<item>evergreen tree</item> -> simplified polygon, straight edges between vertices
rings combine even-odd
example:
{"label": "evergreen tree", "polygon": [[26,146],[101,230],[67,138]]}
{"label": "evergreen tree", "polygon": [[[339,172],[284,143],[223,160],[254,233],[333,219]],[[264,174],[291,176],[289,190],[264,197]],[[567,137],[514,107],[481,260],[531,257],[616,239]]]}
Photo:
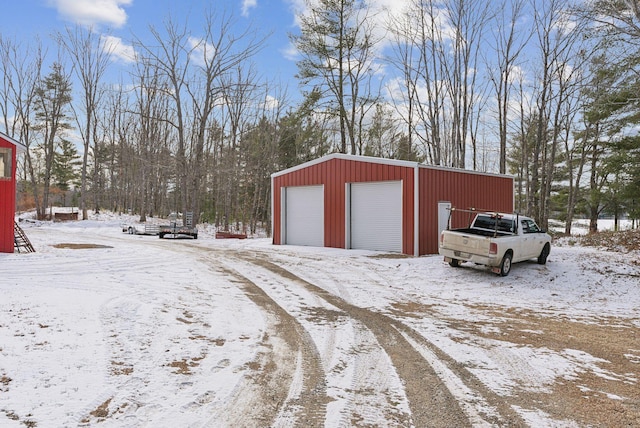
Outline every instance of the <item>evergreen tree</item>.
{"label": "evergreen tree", "polygon": [[74,186],[79,185],[79,174],[78,169],[82,164],[77,148],[72,142],[65,138],[61,138],[57,146],[58,150],[55,154],[53,161],[53,165],[52,174],[55,179],[55,185],[63,191],[65,192],[69,190]]}
{"label": "evergreen tree", "polygon": [[589,122],[601,124],[605,135],[598,151],[594,150],[594,156],[599,153],[603,156],[602,171],[604,185],[601,190],[592,188],[590,198],[599,200],[601,207],[592,206],[591,231],[597,230],[597,214],[604,209],[616,215],[623,209],[636,220],[640,215],[638,205],[640,198],[640,137],[637,132],[640,122],[640,46],[637,42],[640,38],[640,7],[637,0],[595,0],[589,9],[584,11],[597,23],[597,35],[601,36],[603,48],[597,76],[606,80],[605,93],[593,98],[586,116]]}
{"label": "evergreen tree", "polygon": [[316,91],[311,91],[306,97],[300,106],[294,111],[290,112],[279,121],[280,132],[278,142],[278,162],[277,169],[285,169],[322,156],[329,152],[329,145],[324,132],[325,126],[321,126],[318,122],[321,118],[315,112],[321,95]]}
{"label": "evergreen tree", "polygon": [[36,102],[35,107],[37,124],[34,128],[42,133],[43,140],[40,146],[44,156],[43,181],[43,204],[37,209],[39,218],[44,217],[45,211],[49,204],[49,196],[55,153],[55,143],[69,127],[67,111],[71,101],[71,82],[60,63],[53,63],[51,72],[41,81],[36,90]]}

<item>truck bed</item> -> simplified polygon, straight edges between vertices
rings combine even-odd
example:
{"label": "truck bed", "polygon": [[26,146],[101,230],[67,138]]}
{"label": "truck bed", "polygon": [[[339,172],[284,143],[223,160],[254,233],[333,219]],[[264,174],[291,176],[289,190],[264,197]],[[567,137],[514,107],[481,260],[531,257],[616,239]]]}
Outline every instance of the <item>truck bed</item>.
{"label": "truck bed", "polygon": [[467,234],[476,235],[488,237],[496,237],[513,236],[513,233],[507,232],[499,231],[477,228],[459,228],[457,229],[452,229],[449,231],[456,232]]}

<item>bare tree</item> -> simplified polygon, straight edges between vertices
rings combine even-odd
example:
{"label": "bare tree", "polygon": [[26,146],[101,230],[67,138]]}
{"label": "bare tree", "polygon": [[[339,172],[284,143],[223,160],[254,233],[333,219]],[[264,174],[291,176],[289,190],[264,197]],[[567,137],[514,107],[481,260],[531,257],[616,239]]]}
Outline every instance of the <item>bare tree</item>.
{"label": "bare tree", "polygon": [[153,166],[155,162],[155,147],[161,145],[162,137],[160,130],[168,118],[169,110],[167,104],[168,95],[167,84],[163,80],[156,65],[143,58],[136,65],[135,98],[133,109],[136,114],[136,120],[130,132],[130,148],[134,156],[128,163],[134,175],[135,179],[132,185],[136,206],[140,214],[140,221],[145,223],[147,214],[151,212],[151,190],[152,182],[158,178],[153,175]]}
{"label": "bare tree", "polygon": [[522,29],[517,27],[518,22],[524,15],[525,0],[511,0],[500,3],[495,35],[496,68],[489,66],[488,70],[494,87],[497,102],[499,145],[499,172],[503,174],[507,172],[506,165],[509,115],[516,69],[520,57],[532,34],[529,30],[523,34]]}
{"label": "bare tree", "polygon": [[482,104],[482,84],[478,80],[479,54],[489,18],[489,3],[477,0],[453,0],[442,3],[431,0],[413,0],[402,17],[393,21],[390,28],[394,36],[394,50],[402,75],[402,82],[404,93],[403,102],[408,102],[409,116],[408,122],[411,129],[410,137],[422,140],[427,161],[436,165],[443,164],[465,168],[467,144],[472,146],[475,168],[477,130],[478,106]]}
{"label": "bare tree", "polygon": [[340,152],[347,153],[347,143],[352,154],[356,154],[362,147],[362,124],[366,115],[379,98],[379,88],[373,88],[373,79],[376,40],[373,25],[373,19],[366,5],[361,0],[320,0],[318,4],[307,0],[308,14],[300,15],[301,34],[290,36],[302,59],[298,61],[299,77],[303,85],[309,85],[321,94],[322,98],[328,101],[330,113],[338,118],[340,131]]}
{"label": "bare tree", "polygon": [[558,155],[559,138],[562,134],[562,127],[573,125],[566,122],[563,115],[570,101],[578,89],[577,78],[584,61],[584,55],[580,55],[583,26],[572,20],[569,11],[569,3],[564,0],[554,0],[550,2],[538,2],[534,8],[534,13],[541,67],[537,78],[539,89],[536,94],[536,127],[534,145],[532,152],[531,180],[527,206],[529,212],[545,229],[548,224],[550,205],[550,196]]}
{"label": "bare tree", "polygon": [[451,165],[462,168],[466,166],[466,147],[469,139],[474,153],[474,168],[476,161],[476,136],[472,132],[472,119],[480,97],[479,85],[477,79],[477,71],[479,64],[479,53],[490,14],[488,2],[479,0],[449,0],[445,9],[452,32],[449,49],[440,49],[441,60],[444,65],[446,79],[445,80],[449,101],[451,104],[450,135],[452,155]]}
{"label": "bare tree", "polygon": [[228,138],[226,149],[221,157],[222,174],[220,182],[223,222],[226,231],[229,227],[229,221],[234,218],[239,222],[239,212],[240,206],[238,198],[239,194],[235,185],[239,182],[239,178],[242,171],[240,145],[243,136],[259,119],[251,114],[257,104],[257,98],[255,82],[255,71],[251,69],[245,70],[237,67],[235,75],[229,75],[221,82],[222,86],[224,103],[223,107],[226,114],[225,127]]}
{"label": "bare tree", "polygon": [[[567,174],[567,196],[566,207],[565,234],[570,235],[572,230],[572,225],[576,212],[576,208],[579,198],[581,190],[581,182],[589,152],[589,142],[592,136],[592,129],[582,115],[584,129],[577,132],[568,127],[565,129],[564,144],[564,158]],[[577,117],[580,111],[576,108],[566,119],[572,122],[578,122]]]}
{"label": "bare tree", "polygon": [[106,143],[105,150],[106,154],[105,163],[107,178],[107,186],[106,205],[112,212],[122,212],[126,206],[125,201],[125,178],[123,160],[127,157],[119,156],[126,145],[131,125],[131,117],[128,98],[122,84],[112,86],[110,91],[106,92],[98,112],[97,121],[100,131]]}
{"label": "bare tree", "polygon": [[[232,87],[241,100],[245,98],[243,94],[256,86],[257,77],[254,73],[249,61],[262,47],[265,42],[249,29],[233,38],[229,38],[230,28],[235,21],[227,16],[216,17],[213,13],[208,15],[202,38],[197,46],[198,51],[201,55],[196,71],[197,79],[187,85],[194,112],[192,154],[191,166],[190,170],[193,175],[191,181],[192,204],[194,213],[194,219],[198,221],[201,204],[201,193],[204,174],[204,149],[214,109],[222,104],[229,106],[228,88]],[[240,118],[240,114],[233,116],[231,137],[235,145]],[[245,66],[249,72],[244,73]]]}
{"label": "bare tree", "polygon": [[170,122],[177,134],[176,166],[180,196],[180,208],[182,212],[193,211],[194,221],[198,221],[200,213],[199,193],[203,174],[203,155],[213,111],[219,98],[222,79],[235,69],[254,55],[263,46],[263,41],[248,29],[241,34],[232,36],[231,27],[236,24],[232,17],[209,12],[206,16],[206,23],[201,36],[194,38],[184,26],[178,26],[170,19],[166,20],[165,33],[150,28],[157,47],[149,46],[138,40],[138,45],[149,62],[153,64],[168,81],[167,93],[172,99]]}
{"label": "bare tree", "polygon": [[516,182],[516,199],[515,208],[517,212],[526,212],[528,200],[531,188],[530,178],[531,172],[531,167],[530,163],[532,142],[533,138],[532,134],[535,121],[534,107],[531,102],[528,91],[525,85],[525,77],[521,74],[517,79],[516,95],[515,97],[518,103],[518,115],[517,128],[513,133],[513,143],[507,147],[511,154],[507,159],[508,171],[515,174]]}
{"label": "bare tree", "polygon": [[[252,116],[258,119],[242,137],[240,153],[244,179],[244,183],[240,202],[242,206],[242,217],[252,233],[256,232],[259,222],[263,223],[270,218],[270,194],[271,184],[270,175],[276,170],[278,161],[278,144],[282,137],[283,129],[279,126],[287,105],[286,89],[281,86],[268,84],[263,87],[256,88],[255,99],[257,100],[255,112]],[[268,224],[265,228],[268,232],[270,228]]]}
{"label": "bare tree", "polygon": [[443,48],[446,36],[441,25],[441,12],[433,0],[412,0],[403,13],[389,25],[394,38],[393,50],[395,57],[392,61],[401,70],[402,76],[400,106],[396,108],[401,112],[406,109],[405,119],[407,123],[411,143],[414,138],[422,144],[427,162],[436,165],[445,164],[447,155],[444,141],[446,90],[444,83],[445,70],[441,61],[442,56],[440,52]]}
{"label": "bare tree", "polygon": [[191,60],[191,54],[196,48],[189,45],[189,36],[186,26],[179,27],[169,18],[166,22],[165,27],[166,35],[154,28],[150,28],[151,33],[158,47],[146,45],[138,39],[137,44],[141,51],[140,60],[153,65],[159,72],[165,76],[168,82],[167,93],[172,99],[172,114],[168,119],[176,132],[176,137],[175,168],[177,180],[177,187],[176,191],[179,195],[180,202],[179,209],[183,212],[188,211],[187,196],[187,175],[188,171],[186,150],[187,144],[188,119],[184,110],[184,104],[185,86]]}
{"label": "bare tree", "polygon": [[31,182],[34,202],[37,207],[41,205],[38,180],[32,156],[33,149],[35,144],[32,126],[32,115],[36,100],[36,92],[41,73],[44,54],[40,43],[38,42],[35,48],[22,46],[13,40],[4,38],[0,34],[0,71],[2,75],[2,85],[0,89],[0,111],[6,134],[22,142],[27,148],[25,155],[24,179]]}
{"label": "bare tree", "polygon": [[[77,124],[81,134],[84,149],[82,163],[80,198],[80,207],[82,211],[84,220],[88,219],[86,203],[87,189],[87,176],[89,153],[92,146],[94,159],[93,182],[97,186],[99,170],[99,145],[95,134],[97,118],[96,113],[101,97],[100,83],[106,71],[109,62],[110,54],[109,47],[101,40],[99,35],[88,29],[77,25],[73,28],[66,27],[66,33],[58,33],[57,38],[58,42],[68,53],[74,65],[73,69],[80,83],[82,91],[82,109],[73,109]],[[94,189],[94,199],[93,203],[95,212],[99,210],[98,189]]]}
{"label": "bare tree", "polygon": [[[406,126],[408,152],[413,152],[414,148],[415,111],[418,103],[416,97],[415,71],[413,64],[414,53],[417,48],[414,43],[409,43],[410,40],[414,40],[412,21],[409,14],[404,13],[397,17],[392,15],[390,20],[387,25],[391,35],[392,45],[391,54],[387,59],[388,63],[400,71],[400,78],[388,83],[388,89],[394,102],[393,105],[397,113]],[[399,84],[400,90],[395,88],[397,82],[402,82]],[[430,157],[430,163],[434,163],[433,157]]]}

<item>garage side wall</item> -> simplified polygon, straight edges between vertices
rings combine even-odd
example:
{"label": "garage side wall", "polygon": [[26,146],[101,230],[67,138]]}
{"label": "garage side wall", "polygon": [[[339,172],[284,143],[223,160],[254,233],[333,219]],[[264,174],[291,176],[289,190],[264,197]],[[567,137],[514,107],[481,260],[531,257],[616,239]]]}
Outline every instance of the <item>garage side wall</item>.
{"label": "garage side wall", "polygon": [[398,180],[403,180],[403,192],[402,201],[403,208],[402,243],[403,253],[413,254],[414,238],[413,234],[414,216],[414,169],[402,166],[335,158],[277,176],[273,177],[273,216],[272,220],[273,226],[272,235],[274,244],[280,245],[282,228],[281,219],[281,188],[291,186],[324,185],[324,243],[325,247],[345,248],[346,222],[346,183]]}
{"label": "garage side wall", "polygon": [[[456,171],[433,168],[420,168],[419,177],[420,200],[419,211],[420,220],[419,243],[419,254],[438,254],[438,201],[449,201],[453,207],[465,209],[471,208],[511,213],[514,208],[514,185],[512,177],[477,173],[466,171]],[[454,225],[452,227],[461,227],[466,225]]]}

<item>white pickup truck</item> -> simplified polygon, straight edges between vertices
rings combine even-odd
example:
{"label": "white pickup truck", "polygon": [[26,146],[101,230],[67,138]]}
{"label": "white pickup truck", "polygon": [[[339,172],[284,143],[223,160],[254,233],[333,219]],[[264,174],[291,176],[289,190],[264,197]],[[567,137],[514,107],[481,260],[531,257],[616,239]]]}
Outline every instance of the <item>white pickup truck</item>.
{"label": "white pickup truck", "polygon": [[[468,228],[442,230],[440,237],[439,254],[444,256],[444,260],[453,267],[457,267],[463,262],[469,262],[489,266],[493,272],[506,277],[511,269],[512,263],[519,262],[536,258],[539,264],[545,264],[550,251],[551,237],[544,230],[540,229],[533,219],[515,214],[511,214],[484,212],[477,212]],[[471,214],[476,211],[458,210],[452,207],[451,212],[462,211]],[[451,214],[448,222],[451,224]]]}

